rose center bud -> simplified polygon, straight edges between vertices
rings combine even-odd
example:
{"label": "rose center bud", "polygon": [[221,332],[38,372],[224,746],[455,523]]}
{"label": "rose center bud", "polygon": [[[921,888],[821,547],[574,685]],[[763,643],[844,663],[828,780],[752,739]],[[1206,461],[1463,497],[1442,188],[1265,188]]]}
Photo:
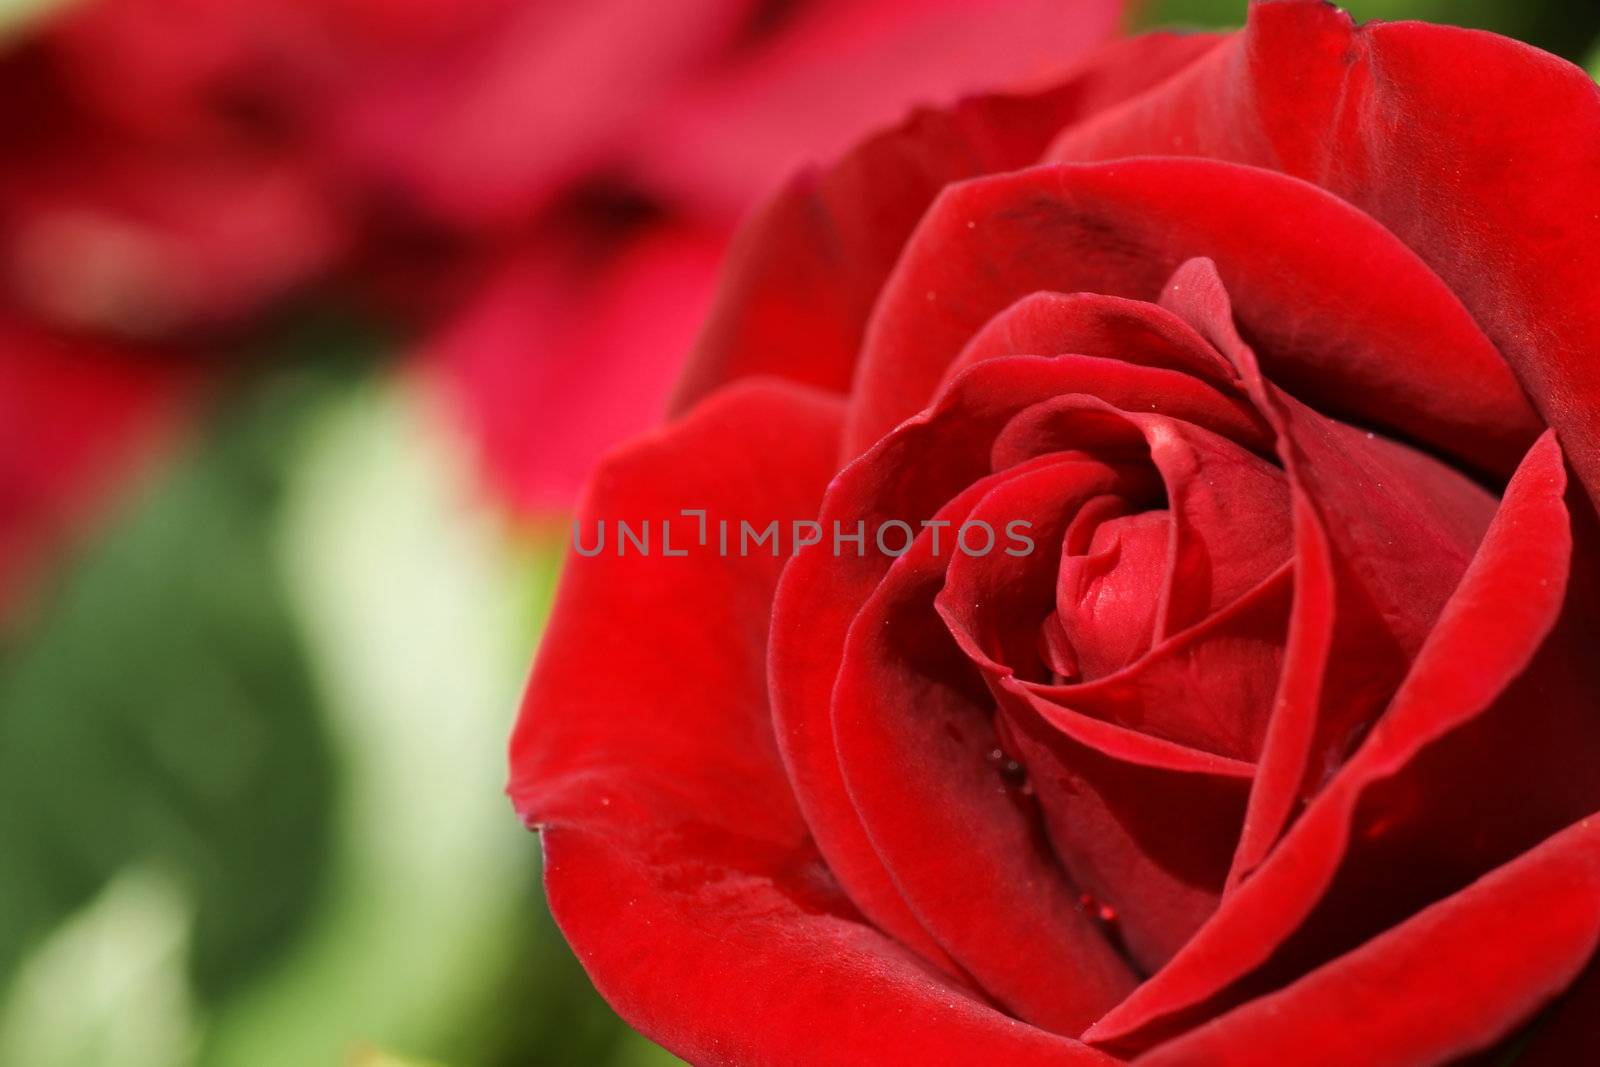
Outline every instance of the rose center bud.
{"label": "rose center bud", "polygon": [[1114,672],[1138,659],[1152,647],[1172,536],[1171,514],[1164,510],[1101,519],[1099,512],[1114,506],[1084,508],[1064,538],[1056,588],[1056,610],[1045,622],[1043,633],[1045,658],[1057,681],[1088,681]]}

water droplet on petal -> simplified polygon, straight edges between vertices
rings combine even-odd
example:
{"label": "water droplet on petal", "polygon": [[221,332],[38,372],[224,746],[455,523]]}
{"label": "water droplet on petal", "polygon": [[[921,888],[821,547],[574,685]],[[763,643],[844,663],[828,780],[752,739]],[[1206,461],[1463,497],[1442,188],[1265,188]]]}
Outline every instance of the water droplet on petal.
{"label": "water droplet on petal", "polygon": [[1115,907],[1085,892],[1080,895],[1077,908],[1102,927],[1104,933],[1116,943],[1121,937],[1119,914]]}
{"label": "water droplet on petal", "polygon": [[991,749],[987,755],[988,762],[994,767],[1006,785],[1017,789],[1026,795],[1032,795],[1032,788],[1028,780],[1027,769],[1021,762],[1013,758],[1002,748],[996,747]]}

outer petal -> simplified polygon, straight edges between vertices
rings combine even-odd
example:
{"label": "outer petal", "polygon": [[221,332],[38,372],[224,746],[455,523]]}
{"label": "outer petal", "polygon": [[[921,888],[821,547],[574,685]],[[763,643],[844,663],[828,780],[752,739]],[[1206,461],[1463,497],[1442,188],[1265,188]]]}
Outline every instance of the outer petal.
{"label": "outer petal", "polygon": [[1259,998],[1136,1061],[1143,1067],[1270,1067],[1289,1062],[1306,1067],[1341,1067],[1354,1063],[1379,1067],[1407,1067],[1445,1062],[1484,1049],[1511,1032],[1573,981],[1600,942],[1600,815],[1571,827],[1503,868],[1279,992]]}
{"label": "outer petal", "polygon": [[1043,167],[971,181],[944,192],[918,228],[883,292],[868,329],[845,442],[847,454],[855,455],[925,403],[951,362],[986,321],[1015,301],[1039,290],[1082,291],[1153,301],[1179,265],[1196,255],[1212,258],[1229,287],[1242,330],[1257,348],[1268,377],[1288,391],[1315,398],[1320,410],[1384,427],[1505,474],[1538,433],[1539,424],[1504,363],[1452,292],[1414,253],[1370,218],[1312,185],[1266,170],[1199,160],[1162,158],[1089,165]]}
{"label": "outer petal", "polygon": [[1593,388],[1600,344],[1600,90],[1585,72],[1544,52],[1492,34],[1416,23],[1377,24],[1355,30],[1349,16],[1318,0],[1257,0],[1247,31],[1165,86],[1062,137],[1052,158],[1082,162],[1154,153],[1199,155],[1269,167],[1315,182],[1361,208],[1407,244],[1450,286],[1509,362],[1546,422],[1559,432],[1567,454],[1593,499],[1600,495],[1600,393]]}
{"label": "outer petal", "polygon": [[1597,957],[1568,991],[1536,1024],[1516,1063],[1518,1067],[1563,1067],[1575,1063],[1589,1063],[1600,1059],[1600,1033],[1595,1026],[1595,1019],[1600,1017],[1600,957]]}
{"label": "outer petal", "polygon": [[[683,818],[693,806],[704,819],[760,836],[762,827],[799,841],[806,837],[776,761],[764,694],[765,616],[781,560],[762,554],[741,557],[694,544],[695,521],[679,514],[684,507],[704,507],[710,515],[753,521],[813,514],[832,469],[836,403],[810,391],[771,383],[751,383],[720,397],[694,420],[629,446],[606,461],[596,474],[576,528],[581,549],[603,522],[613,535],[598,554],[574,559],[539,658],[512,745],[512,795],[524,817],[542,824],[585,813],[614,792],[674,797],[673,814]],[[645,520],[658,528],[649,553],[639,552],[614,535],[620,521],[637,530]],[[782,477],[756,475],[761,464],[782,464]],[[673,519],[669,549],[660,540],[660,522]],[[622,610],[636,613],[636,634],[617,615]],[[629,669],[615,669],[621,653]]]}
{"label": "outer petal", "polygon": [[[690,547],[687,558],[605,554],[572,562],[512,745],[512,795],[525,819],[544,828],[549,896],[558,921],[604,995],[644,1033],[697,1063],[757,1064],[845,1061],[859,1048],[879,1048],[891,1063],[961,1062],[998,1053],[1022,1064],[1109,1065],[1104,1055],[1009,1019],[952,985],[859,918],[818,858],[788,789],[771,733],[762,668],[769,604],[780,561],[764,555],[726,556]],[[835,404],[784,385],[755,384],[725,393],[667,432],[618,454],[601,468],[585,510],[585,522],[673,518],[687,500],[723,516],[760,520],[812,514],[834,464],[838,415]]]}
{"label": "outer petal", "polygon": [[829,169],[796,177],[747,227],[735,244],[719,296],[676,397],[675,410],[684,410],[726,381],[752,375],[776,375],[842,392],[850,386],[867,317],[890,270],[917,221],[942,188],[954,181],[1029,164],[1062,127],[1159,83],[1216,45],[1216,37],[1157,34],[1109,47],[1060,89],[1031,98],[989,97],[971,99],[947,111],[921,111],[899,127],[869,140]]}
{"label": "outer petal", "polygon": [[1113,1067],[1122,1062],[1092,1048],[1016,1021],[934,978],[900,946],[844,912],[838,900],[810,886],[825,877],[814,863],[751,859],[747,843],[711,829],[693,839],[698,852],[714,858],[701,862],[660,854],[661,846],[614,827],[554,827],[544,830],[546,882],[553,912],[604,996],[643,1033],[695,1064],[735,1067],[785,1067],[797,1063],[854,1067],[869,1049],[873,1062],[895,1067],[984,1067],[999,1061],[1019,1067]]}

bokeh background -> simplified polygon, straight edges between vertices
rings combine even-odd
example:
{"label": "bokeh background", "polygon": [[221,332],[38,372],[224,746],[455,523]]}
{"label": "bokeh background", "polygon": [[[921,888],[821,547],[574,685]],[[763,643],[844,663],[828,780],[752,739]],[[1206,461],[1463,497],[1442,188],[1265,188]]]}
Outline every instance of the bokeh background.
{"label": "bokeh background", "polygon": [[[561,566],[565,507],[596,451],[653,417],[706,300],[729,231],[790,166],[831,152],[912,100],[1045,78],[1118,26],[1234,26],[1243,0],[1152,0],[1129,11],[1089,0],[1055,56],[1024,48],[1057,13],[969,3],[943,24],[897,14],[814,17],[799,3],[747,4],[739,28],[704,29],[706,3],[596,3],[587,22],[547,14],[577,1],[471,0],[480,23],[442,21],[430,0],[0,0],[0,849],[0,1067],[645,1065],[677,1062],[620,1024],[586,981],[542,906],[536,844],[502,799],[505,739]],[[1593,55],[1600,10],[1591,0],[1350,0],[1358,18],[1425,18],[1496,29],[1582,62]],[[964,17],[1021,28],[950,54]],[[705,37],[691,47],[672,26],[698,20]],[[620,58],[594,41],[642,41]]]}

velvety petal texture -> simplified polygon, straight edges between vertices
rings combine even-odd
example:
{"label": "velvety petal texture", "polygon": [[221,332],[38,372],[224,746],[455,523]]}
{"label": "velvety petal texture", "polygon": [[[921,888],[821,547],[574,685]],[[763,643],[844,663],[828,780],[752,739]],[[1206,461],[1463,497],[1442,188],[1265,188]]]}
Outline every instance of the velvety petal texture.
{"label": "velvety petal texture", "polygon": [[921,223],[883,290],[867,333],[852,411],[849,448],[864,447],[921,406],[963,345],[993,315],[1034,291],[1083,291],[1154,301],[1175,269],[1194,256],[1211,258],[1228,286],[1243,330],[1259,344],[1264,370],[1291,392],[1311,392],[1328,412],[1382,425],[1507,473],[1539,425],[1507,367],[1455,296],[1413,251],[1369,217],[1314,186],[1267,169],[1210,161],[1168,158],[1038,168],[962,183],[945,191]]}
{"label": "velvety petal texture", "polygon": [[681,1053],[713,1062],[958,1062],[1200,1064],[1579,1064],[1594,1058],[1600,939],[1600,600],[1596,390],[1585,382],[1600,237],[1597,89],[1563,63],[1499,37],[1417,25],[1363,27],[1318,0],[1256,0],[1246,30],[1224,38],[1154,36],[1108,50],[1051,91],[927,112],[790,184],[743,233],[679,394],[679,420],[600,469],[585,521],[703,507],[800,521],[769,554],[661,559],[579,551],[514,742],[514,795],[547,836],[551,901],[597,984],[632,1022]]}
{"label": "velvety petal texture", "polygon": [[[1543,420],[1557,429],[1592,499],[1600,492],[1600,400],[1592,386],[1594,353],[1600,350],[1600,247],[1593,239],[1592,222],[1600,213],[1600,89],[1580,67],[1493,34],[1410,22],[1356,27],[1350,16],[1319,0],[1253,0],[1248,28],[1157,89],[1060,133],[1049,158],[1066,161],[1112,160],[1151,154],[1196,156],[1268,168],[1317,185],[1355,207],[1398,239],[1447,286],[1512,368]],[[1279,308],[1277,320],[1299,326],[1294,308]],[[1387,275],[1367,272],[1365,280],[1382,285]]]}
{"label": "velvety petal texture", "polygon": [[[819,1019],[836,1020],[837,1053],[818,1060],[844,1063],[889,1027],[897,1034],[887,1061],[914,1064],[942,1058],[953,1048],[982,1048],[1024,1063],[1100,1066],[1114,1061],[1077,1043],[1019,1023],[979,1000],[861,919],[819,857],[791,796],[774,744],[761,665],[767,608],[779,564],[769,556],[722,557],[697,546],[687,557],[600,554],[574,561],[528,700],[535,709],[555,700],[572,714],[525,716],[512,746],[518,769],[510,791],[525,819],[542,829],[552,906],[563,929],[608,996],[640,1029],[696,1063],[781,1063],[812,1039]],[[837,455],[838,402],[788,385],[750,385],[722,395],[662,436],[631,447],[606,462],[593,484],[578,523],[678,521],[681,502],[691,498],[715,518],[786,521],[813,512]],[[605,637],[620,624],[651,635],[626,654],[628,670],[616,670],[617,645]],[[668,707],[646,695],[668,676],[685,680]],[[673,603],[703,605],[694,615],[662,610]],[[726,446],[737,442],[745,463],[731,466]],[[682,544],[693,544],[691,519]]]}
{"label": "velvety petal texture", "polygon": [[1280,991],[1261,997],[1137,1061],[1148,1065],[1272,1065],[1291,1061],[1309,1066],[1346,1064],[1401,1065],[1444,1062],[1483,1050],[1538,1009],[1571,981],[1600,942],[1600,821],[1580,822],[1451,898],[1424,911]]}

